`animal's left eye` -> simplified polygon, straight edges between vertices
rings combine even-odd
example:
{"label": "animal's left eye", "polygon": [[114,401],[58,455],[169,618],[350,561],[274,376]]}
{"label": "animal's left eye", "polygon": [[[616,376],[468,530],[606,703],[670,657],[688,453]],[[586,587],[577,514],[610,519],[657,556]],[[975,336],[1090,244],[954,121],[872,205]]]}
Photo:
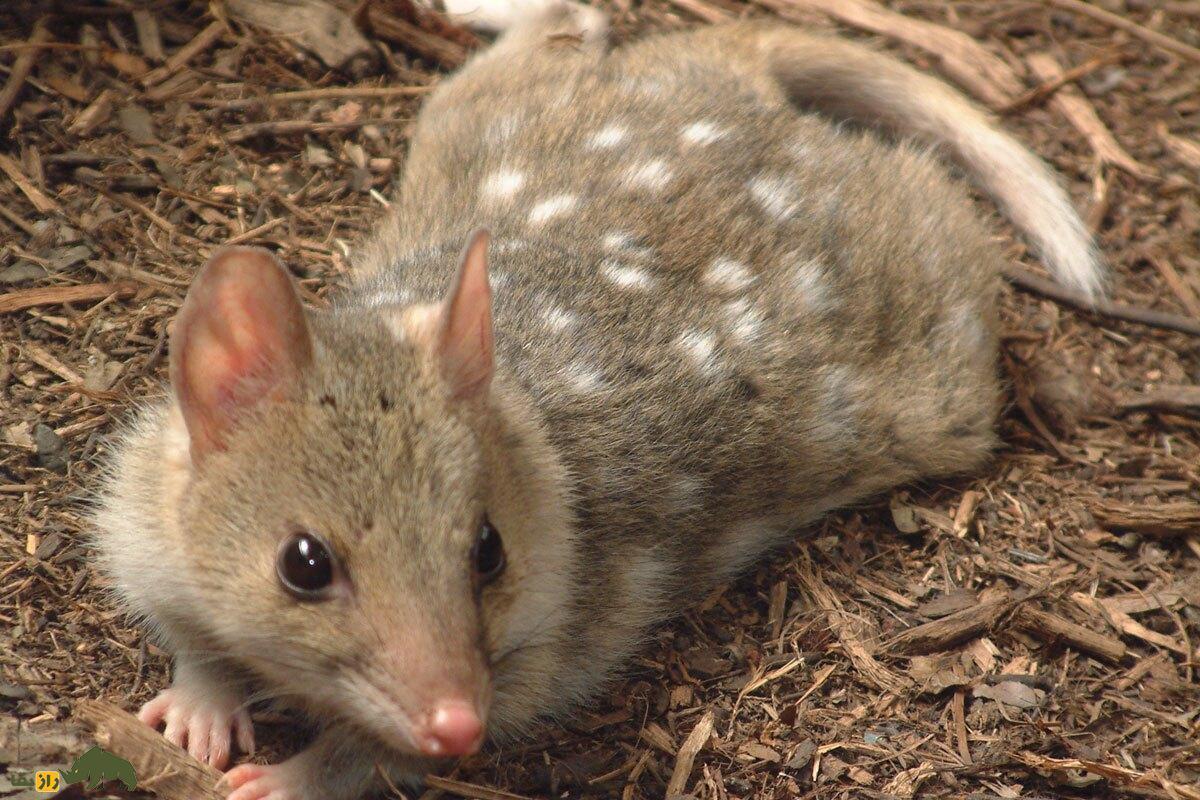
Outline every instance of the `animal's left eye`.
{"label": "animal's left eye", "polygon": [[480,526],[471,554],[474,572],[480,586],[486,585],[497,578],[503,571],[506,565],[504,547],[499,533],[486,517]]}
{"label": "animal's left eye", "polygon": [[323,599],[334,578],[334,560],[326,545],[313,534],[303,531],[290,535],[282,544],[277,559],[277,574],[284,588],[298,599],[307,601]]}

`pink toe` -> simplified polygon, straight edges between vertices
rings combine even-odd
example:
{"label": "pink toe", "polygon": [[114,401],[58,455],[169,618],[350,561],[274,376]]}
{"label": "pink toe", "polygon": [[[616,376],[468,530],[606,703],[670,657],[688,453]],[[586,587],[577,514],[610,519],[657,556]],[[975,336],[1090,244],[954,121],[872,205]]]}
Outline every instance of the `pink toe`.
{"label": "pink toe", "polygon": [[154,698],[143,705],[138,714],[138,719],[145,724],[153,728],[158,727],[171,705],[172,700],[169,690],[160,693]]}
{"label": "pink toe", "polygon": [[227,727],[213,727],[210,733],[208,753],[208,764],[219,770],[223,769],[228,763],[230,751],[230,733]]}
{"label": "pink toe", "polygon": [[234,721],[234,728],[239,749],[245,754],[252,755],[255,749],[255,743],[253,725],[248,712],[243,709],[235,714]]}
{"label": "pink toe", "polygon": [[204,716],[197,716],[192,719],[188,729],[188,751],[191,756],[199,761],[207,761],[209,757],[209,745],[210,731],[209,722]]}
{"label": "pink toe", "polygon": [[232,789],[238,789],[250,782],[258,779],[267,774],[269,768],[265,765],[253,764],[242,764],[228,771],[222,779],[222,783]]}
{"label": "pink toe", "polygon": [[166,727],[164,733],[165,738],[172,743],[179,747],[186,748],[187,732],[186,721],[183,717],[177,710],[173,708],[166,714]]}

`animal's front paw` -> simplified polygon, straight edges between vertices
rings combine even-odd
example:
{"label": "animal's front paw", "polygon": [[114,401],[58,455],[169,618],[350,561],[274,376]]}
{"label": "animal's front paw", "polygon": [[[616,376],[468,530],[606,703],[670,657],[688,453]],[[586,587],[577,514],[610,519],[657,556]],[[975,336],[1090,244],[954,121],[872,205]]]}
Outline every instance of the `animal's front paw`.
{"label": "animal's front paw", "polygon": [[222,784],[231,790],[226,800],[310,800],[310,795],[306,793],[306,789],[293,773],[290,761],[277,765],[242,764],[229,771],[222,780]]}
{"label": "animal's front paw", "polygon": [[242,753],[252,754],[254,749],[253,726],[248,712],[236,698],[213,693],[206,696],[180,687],[173,687],[162,692],[142,707],[138,715],[140,720],[154,728],[165,722],[164,737],[184,749],[197,760],[206,762],[218,769],[223,769],[229,762],[232,743],[235,739]]}

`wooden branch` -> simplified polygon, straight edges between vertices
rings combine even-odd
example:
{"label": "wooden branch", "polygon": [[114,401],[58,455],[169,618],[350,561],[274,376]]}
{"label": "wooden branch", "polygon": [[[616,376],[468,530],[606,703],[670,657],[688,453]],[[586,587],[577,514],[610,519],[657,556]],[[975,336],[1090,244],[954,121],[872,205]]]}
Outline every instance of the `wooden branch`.
{"label": "wooden branch", "polygon": [[472,800],[529,800],[523,796],[504,791],[469,783],[463,781],[431,775],[426,775],[423,780],[430,789],[451,793]]}
{"label": "wooden branch", "polygon": [[1176,331],[1194,336],[1200,336],[1200,322],[1184,316],[1102,300],[1094,303],[1084,296],[1053,281],[1039,277],[1021,268],[1011,266],[1004,269],[1004,277],[1017,287],[1046,297],[1084,312],[1158,328]]}
{"label": "wooden branch", "polygon": [[119,297],[132,297],[136,291],[136,286],[130,283],[101,283],[71,286],[42,287],[8,292],[0,295],[0,314],[21,310],[38,306],[99,300],[115,294]]}
{"label": "wooden branch", "polygon": [[1043,82],[1015,99],[997,111],[1002,114],[1010,114],[1041,102],[1055,94],[1058,90],[1069,83],[1073,83],[1107,65],[1122,62],[1130,56],[1126,51],[1118,49],[1094,57],[1060,73],[1058,77]]}
{"label": "wooden branch", "polygon": [[670,3],[700,19],[713,24],[717,24],[728,21],[734,18],[731,13],[701,0],[669,0]]}
{"label": "wooden branch", "polygon": [[432,60],[442,67],[452,70],[462,65],[468,56],[469,49],[461,43],[448,39],[426,30],[409,21],[389,13],[373,4],[366,8],[365,19],[372,33],[380,38],[396,43],[425,58]]}
{"label": "wooden branch", "polygon": [[1147,411],[1200,417],[1200,386],[1181,385],[1177,386],[1163,386],[1153,391],[1141,393],[1132,393],[1119,398],[1116,404],[1119,412],[1134,412]]}
{"label": "wooden branch", "polygon": [[1112,637],[1101,634],[1051,613],[1029,606],[1023,606],[1015,619],[1022,629],[1040,639],[1052,641],[1061,640],[1077,650],[1091,654],[1111,662],[1121,661],[1127,651],[1124,643]]}
{"label": "wooden branch", "polygon": [[[1136,160],[1124,150],[1101,120],[1093,107],[1079,90],[1071,86],[1063,86],[1051,99],[1052,104],[1087,140],[1101,162],[1111,164],[1138,177],[1155,177],[1155,172]],[[1064,73],[1055,58],[1045,53],[1032,53],[1025,58],[1032,72],[1039,80],[1047,82],[1063,79]]]}
{"label": "wooden branch", "polygon": [[1175,39],[1147,28],[1139,24],[1091,3],[1080,0],[1046,0],[1052,5],[1084,15],[1130,33],[1150,43],[1200,64],[1200,49],[1186,44]]}
{"label": "wooden branch", "polygon": [[936,57],[947,75],[993,109],[1004,109],[1023,88],[1020,78],[1006,62],[994,55],[965,33],[926,21],[914,19],[885,8],[870,0],[755,0],[783,17],[795,19],[796,9],[819,11],[844,24],[901,41],[919,48]]}
{"label": "wooden branch", "polygon": [[4,119],[16,101],[25,82],[29,76],[36,60],[43,47],[50,38],[50,32],[47,27],[47,17],[42,17],[36,22],[27,43],[27,49],[22,50],[14,61],[7,81],[0,91],[0,122]]}
{"label": "wooden branch", "polygon": [[994,628],[1017,607],[1022,600],[1006,597],[982,603],[928,623],[922,624],[899,633],[881,648],[902,655],[921,655],[944,650],[984,634]]}
{"label": "wooden branch", "polygon": [[197,56],[211,47],[221,36],[225,31],[225,26],[220,20],[215,20],[202,30],[190,41],[169,57],[163,65],[145,74],[141,79],[142,84],[147,87],[164,82]]}
{"label": "wooden branch", "polygon": [[325,65],[335,69],[358,71],[355,61],[365,67],[377,61],[378,53],[346,12],[323,0],[227,0],[227,9],[238,19],[279,36],[312,53]]}
{"label": "wooden branch", "polygon": [[1200,505],[1186,502],[1157,505],[1129,505],[1106,501],[1093,506],[1089,509],[1102,525],[1118,530],[1136,533],[1157,538],[1187,537],[1200,534]]}
{"label": "wooden branch", "polygon": [[107,751],[130,762],[136,772],[138,789],[152,792],[162,800],[224,800],[226,794],[217,790],[216,785],[223,775],[220,771],[195,759],[186,752],[167,741],[162,735],[119,707],[104,702],[86,699],[77,701],[74,717],[95,734],[96,742]]}
{"label": "wooden branch", "polygon": [[712,734],[714,725],[714,717],[711,711],[704,715],[691,731],[677,753],[675,764],[666,789],[665,796],[669,798],[677,796],[683,793],[693,769],[695,759],[698,754],[707,744]]}
{"label": "wooden branch", "polygon": [[17,186],[26,197],[35,207],[39,213],[48,214],[58,210],[58,204],[46,195],[32,183],[16,161],[6,155],[0,154],[0,171],[4,172]]}

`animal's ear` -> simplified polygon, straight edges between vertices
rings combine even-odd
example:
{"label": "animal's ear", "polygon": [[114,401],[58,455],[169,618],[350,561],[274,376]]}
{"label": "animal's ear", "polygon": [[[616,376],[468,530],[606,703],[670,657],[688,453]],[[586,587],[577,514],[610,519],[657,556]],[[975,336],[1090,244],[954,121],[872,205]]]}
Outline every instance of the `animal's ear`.
{"label": "animal's ear", "polygon": [[223,449],[230,429],[242,413],[286,389],[313,360],[313,346],[295,284],[283,266],[265,249],[231,246],[215,253],[197,276],[174,323],[170,339],[170,377],[188,429],[192,459],[197,464],[214,451]]}
{"label": "animal's ear", "polygon": [[453,396],[459,399],[474,399],[483,396],[491,382],[494,366],[494,349],[492,319],[492,298],[488,275],[487,250],[491,234],[481,229],[473,233],[464,251],[459,269],[449,294],[440,306],[436,330],[436,351],[445,377],[450,385]]}

